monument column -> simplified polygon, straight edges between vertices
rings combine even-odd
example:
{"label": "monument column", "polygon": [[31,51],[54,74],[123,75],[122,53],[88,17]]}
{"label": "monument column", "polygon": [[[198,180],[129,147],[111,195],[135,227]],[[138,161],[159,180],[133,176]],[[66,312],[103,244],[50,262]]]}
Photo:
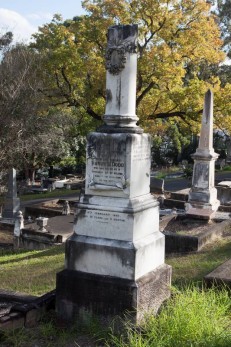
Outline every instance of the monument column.
{"label": "monument column", "polygon": [[151,311],[156,312],[161,304],[170,294],[171,267],[165,264],[165,242],[164,235],[159,232],[159,205],[150,192],[151,137],[147,134],[143,134],[143,130],[136,125],[138,118],[135,113],[137,55],[136,50],[138,29],[137,25],[111,26],[108,31],[108,44],[106,55],[107,83],[107,99],[104,120],[105,124],[96,132],[90,133],[87,140],[87,154],[85,194],[81,196],[78,206],[76,219],[74,223],[74,234],[66,241],[66,251],[65,270],[57,274],[57,313],[61,319],[72,320],[75,315],[80,319],[84,319],[84,315],[95,315],[109,322],[116,315],[121,315],[126,312],[131,312],[135,321],[139,322],[142,318],[144,312]]}
{"label": "monument column", "polygon": [[219,155],[214,152],[213,143],[213,94],[211,90],[208,90],[205,96],[200,137],[199,145],[196,151],[192,156],[194,160],[192,186],[189,195],[189,199],[186,208],[186,214],[192,216],[206,219],[210,219],[219,207],[220,203],[217,199],[217,191],[214,186],[215,162]]}

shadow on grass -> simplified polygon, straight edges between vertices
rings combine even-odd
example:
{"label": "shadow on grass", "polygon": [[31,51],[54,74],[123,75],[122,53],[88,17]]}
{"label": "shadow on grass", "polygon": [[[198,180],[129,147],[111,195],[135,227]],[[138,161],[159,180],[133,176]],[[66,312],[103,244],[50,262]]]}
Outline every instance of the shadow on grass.
{"label": "shadow on grass", "polygon": [[231,241],[229,241],[224,244],[220,244],[220,242],[214,247],[209,249],[205,249],[201,251],[196,253],[178,256],[170,257],[166,258],[166,263],[172,266],[173,270],[173,285],[177,287],[187,286],[189,284],[202,285],[203,277],[212,271],[231,257]]}
{"label": "shadow on grass", "polygon": [[10,263],[19,262],[25,260],[33,259],[38,258],[52,256],[57,255],[63,253],[65,248],[64,244],[60,245],[58,245],[44,250],[36,251],[36,253],[28,255],[24,257],[18,257],[19,254],[29,253],[33,252],[30,250],[10,251],[4,251],[4,254],[1,254],[0,257],[3,256],[12,255],[10,256],[15,255],[15,258],[10,259],[2,261],[0,261],[0,265],[8,264]]}
{"label": "shadow on grass", "polygon": [[20,196],[21,201],[28,202],[29,204],[29,201],[49,199],[61,199],[65,196],[71,196],[69,197],[77,196],[77,198],[80,192],[80,190],[79,189],[75,190],[67,191],[69,190],[62,190],[64,189],[60,190],[44,193],[36,193],[21,195]]}

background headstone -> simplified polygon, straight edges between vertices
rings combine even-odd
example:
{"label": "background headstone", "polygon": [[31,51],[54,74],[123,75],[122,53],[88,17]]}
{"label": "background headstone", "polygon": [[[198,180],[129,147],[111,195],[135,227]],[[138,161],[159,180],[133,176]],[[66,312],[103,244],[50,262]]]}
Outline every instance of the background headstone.
{"label": "background headstone", "polygon": [[186,205],[186,213],[192,216],[201,218],[210,219],[219,207],[220,203],[217,197],[217,191],[214,185],[215,167],[215,161],[218,157],[218,154],[214,152],[213,143],[213,95],[212,91],[208,90],[205,96],[203,113],[199,145],[196,151],[197,152],[191,156],[194,160],[192,186],[189,192],[189,197],[188,202]]}
{"label": "background headstone", "polygon": [[17,192],[16,175],[16,171],[14,168],[9,171],[8,180],[8,188],[6,196],[4,202],[4,206],[2,216],[2,218],[10,219],[14,219],[16,216],[20,208],[20,200],[17,196]]}

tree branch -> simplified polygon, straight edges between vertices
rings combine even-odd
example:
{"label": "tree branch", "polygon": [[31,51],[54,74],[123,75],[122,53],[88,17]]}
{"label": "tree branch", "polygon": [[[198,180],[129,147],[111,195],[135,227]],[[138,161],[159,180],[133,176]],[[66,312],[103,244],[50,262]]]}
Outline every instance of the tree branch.
{"label": "tree branch", "polygon": [[[191,126],[190,122],[188,122],[187,117],[187,113],[183,111],[175,111],[173,112],[169,111],[171,112],[166,112],[154,114],[149,114],[147,118],[155,120],[156,119],[166,119],[174,117],[177,117],[184,121],[187,125]],[[199,110],[197,113],[198,115],[203,113],[203,110]],[[190,120],[194,121],[193,119]]]}
{"label": "tree branch", "polygon": [[139,104],[147,93],[155,86],[158,86],[153,82],[151,82],[142,92],[137,98],[136,103],[137,107]]}

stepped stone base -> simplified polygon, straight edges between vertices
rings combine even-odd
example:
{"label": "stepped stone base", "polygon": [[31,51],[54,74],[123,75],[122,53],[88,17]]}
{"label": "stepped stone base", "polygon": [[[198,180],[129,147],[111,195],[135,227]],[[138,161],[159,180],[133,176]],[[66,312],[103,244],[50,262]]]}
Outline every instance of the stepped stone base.
{"label": "stepped stone base", "polygon": [[215,216],[216,210],[215,211],[211,209],[195,208],[188,208],[190,209],[186,210],[186,214],[189,218],[190,217],[197,219],[202,219],[209,220],[213,218]]}
{"label": "stepped stone base", "polygon": [[122,316],[127,313],[134,323],[141,323],[144,312],[157,312],[162,302],[170,297],[171,266],[164,264],[154,270],[136,281],[108,276],[90,274],[66,269],[57,274],[56,297],[56,309],[60,320],[70,322],[75,318],[83,320],[90,316],[97,316],[101,323],[109,323],[117,316]]}

